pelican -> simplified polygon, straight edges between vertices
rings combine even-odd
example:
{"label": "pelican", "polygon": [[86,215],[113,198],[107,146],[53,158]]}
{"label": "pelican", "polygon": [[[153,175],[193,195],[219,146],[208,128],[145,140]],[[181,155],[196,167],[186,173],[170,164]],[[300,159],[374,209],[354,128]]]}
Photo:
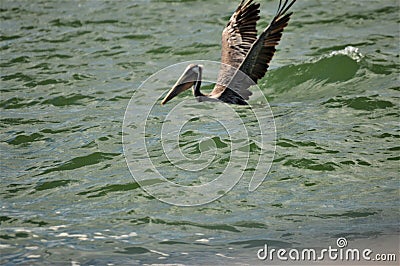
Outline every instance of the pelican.
{"label": "pelican", "polygon": [[163,105],[182,92],[186,91],[192,87],[193,95],[200,101],[220,101],[232,104],[247,105],[247,101],[252,94],[248,87],[254,84],[266,74],[271,60],[276,50],[275,47],[279,43],[284,29],[288,24],[292,12],[286,13],[297,0],[285,0],[284,3],[280,0],[277,12],[270,23],[257,38],[256,24],[260,17],[259,3],[254,3],[253,0],[242,0],[227,24],[222,33],[222,42],[221,65],[217,81],[212,91],[208,94],[204,94],[200,91],[203,66],[191,63],[168,93],[161,103]]}

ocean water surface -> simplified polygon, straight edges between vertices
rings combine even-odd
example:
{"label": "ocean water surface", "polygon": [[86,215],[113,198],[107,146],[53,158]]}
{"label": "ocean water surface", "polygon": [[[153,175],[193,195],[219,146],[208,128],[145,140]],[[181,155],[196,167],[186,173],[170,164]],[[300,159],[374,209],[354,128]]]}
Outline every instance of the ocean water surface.
{"label": "ocean water surface", "polygon": [[[274,248],[319,247],[334,246],[338,237],[346,237],[349,243],[376,243],[395,238],[386,248],[399,249],[399,137],[399,2],[395,0],[335,1],[306,0],[297,2],[292,9],[294,13],[267,74],[258,84],[270,104],[276,127],[276,151],[268,176],[256,191],[248,192],[248,175],[224,196],[208,204],[195,207],[179,207],[163,203],[143,190],[131,175],[123,155],[122,128],[125,110],[136,89],[152,74],[170,65],[191,60],[220,60],[221,32],[239,1],[176,1],[170,0],[108,1],[98,0],[76,1],[1,1],[0,54],[1,77],[0,182],[0,264],[73,265],[177,264],[192,265],[266,264],[257,259],[257,251],[267,243]],[[190,158],[201,155],[196,141],[206,134],[224,135],[223,130],[206,121],[196,121],[207,130],[195,130],[188,125],[181,132],[180,145]],[[175,176],[171,181],[186,183],[206,182],[218,175],[229,160],[228,140],[216,136],[212,141],[218,149],[216,158],[222,167],[209,168],[206,175]],[[267,26],[277,7],[278,1],[261,0],[260,31]],[[193,101],[193,105],[213,111],[212,104],[197,104],[189,92],[164,107],[152,110],[158,114],[168,111],[181,100]],[[155,141],[151,155],[157,165],[166,166]],[[139,105],[148,106],[154,104],[145,98],[137,100]],[[247,144],[250,151],[260,149],[255,142]],[[237,112],[246,117],[246,110],[238,108]]]}

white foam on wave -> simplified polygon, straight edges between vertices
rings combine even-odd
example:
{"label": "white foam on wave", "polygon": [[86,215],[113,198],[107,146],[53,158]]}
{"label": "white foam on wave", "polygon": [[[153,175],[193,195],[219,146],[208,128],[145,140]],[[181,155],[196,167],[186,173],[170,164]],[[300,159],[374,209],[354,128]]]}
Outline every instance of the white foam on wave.
{"label": "white foam on wave", "polygon": [[332,51],[329,55],[330,56],[341,55],[345,55],[351,58],[357,62],[360,62],[363,57],[364,57],[363,55],[358,48],[352,46],[348,46],[344,48],[344,49],[336,51]]}

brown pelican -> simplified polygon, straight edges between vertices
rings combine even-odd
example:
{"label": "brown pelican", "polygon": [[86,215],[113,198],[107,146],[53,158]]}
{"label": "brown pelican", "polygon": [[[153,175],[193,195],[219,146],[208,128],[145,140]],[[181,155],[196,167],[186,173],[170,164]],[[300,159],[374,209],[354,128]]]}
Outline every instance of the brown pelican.
{"label": "brown pelican", "polygon": [[[192,87],[193,87],[193,95],[200,101],[220,101],[233,104],[247,105],[246,101],[252,93],[248,89],[250,85],[254,84],[265,75],[271,60],[276,50],[275,46],[279,43],[284,29],[288,24],[292,12],[286,13],[297,0],[285,0],[284,3],[280,0],[277,12],[270,23],[257,38],[256,24],[260,17],[260,4],[252,2],[254,0],[242,0],[226,26],[222,33],[222,42],[221,67],[218,76],[217,82],[212,91],[207,95],[200,92],[203,65],[192,64],[187,67],[182,75],[163,100],[161,104],[165,104],[180,93]],[[250,81],[245,82],[246,76]]]}

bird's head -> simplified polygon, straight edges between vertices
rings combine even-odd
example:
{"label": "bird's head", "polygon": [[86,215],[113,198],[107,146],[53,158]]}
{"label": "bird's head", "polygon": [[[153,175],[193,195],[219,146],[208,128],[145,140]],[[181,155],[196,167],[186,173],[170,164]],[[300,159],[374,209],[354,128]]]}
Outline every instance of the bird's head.
{"label": "bird's head", "polygon": [[175,84],[168,93],[161,103],[163,105],[182,92],[187,90],[196,84],[196,83],[201,82],[201,76],[203,65],[191,64],[189,65],[188,65],[184,72],[180,77]]}

